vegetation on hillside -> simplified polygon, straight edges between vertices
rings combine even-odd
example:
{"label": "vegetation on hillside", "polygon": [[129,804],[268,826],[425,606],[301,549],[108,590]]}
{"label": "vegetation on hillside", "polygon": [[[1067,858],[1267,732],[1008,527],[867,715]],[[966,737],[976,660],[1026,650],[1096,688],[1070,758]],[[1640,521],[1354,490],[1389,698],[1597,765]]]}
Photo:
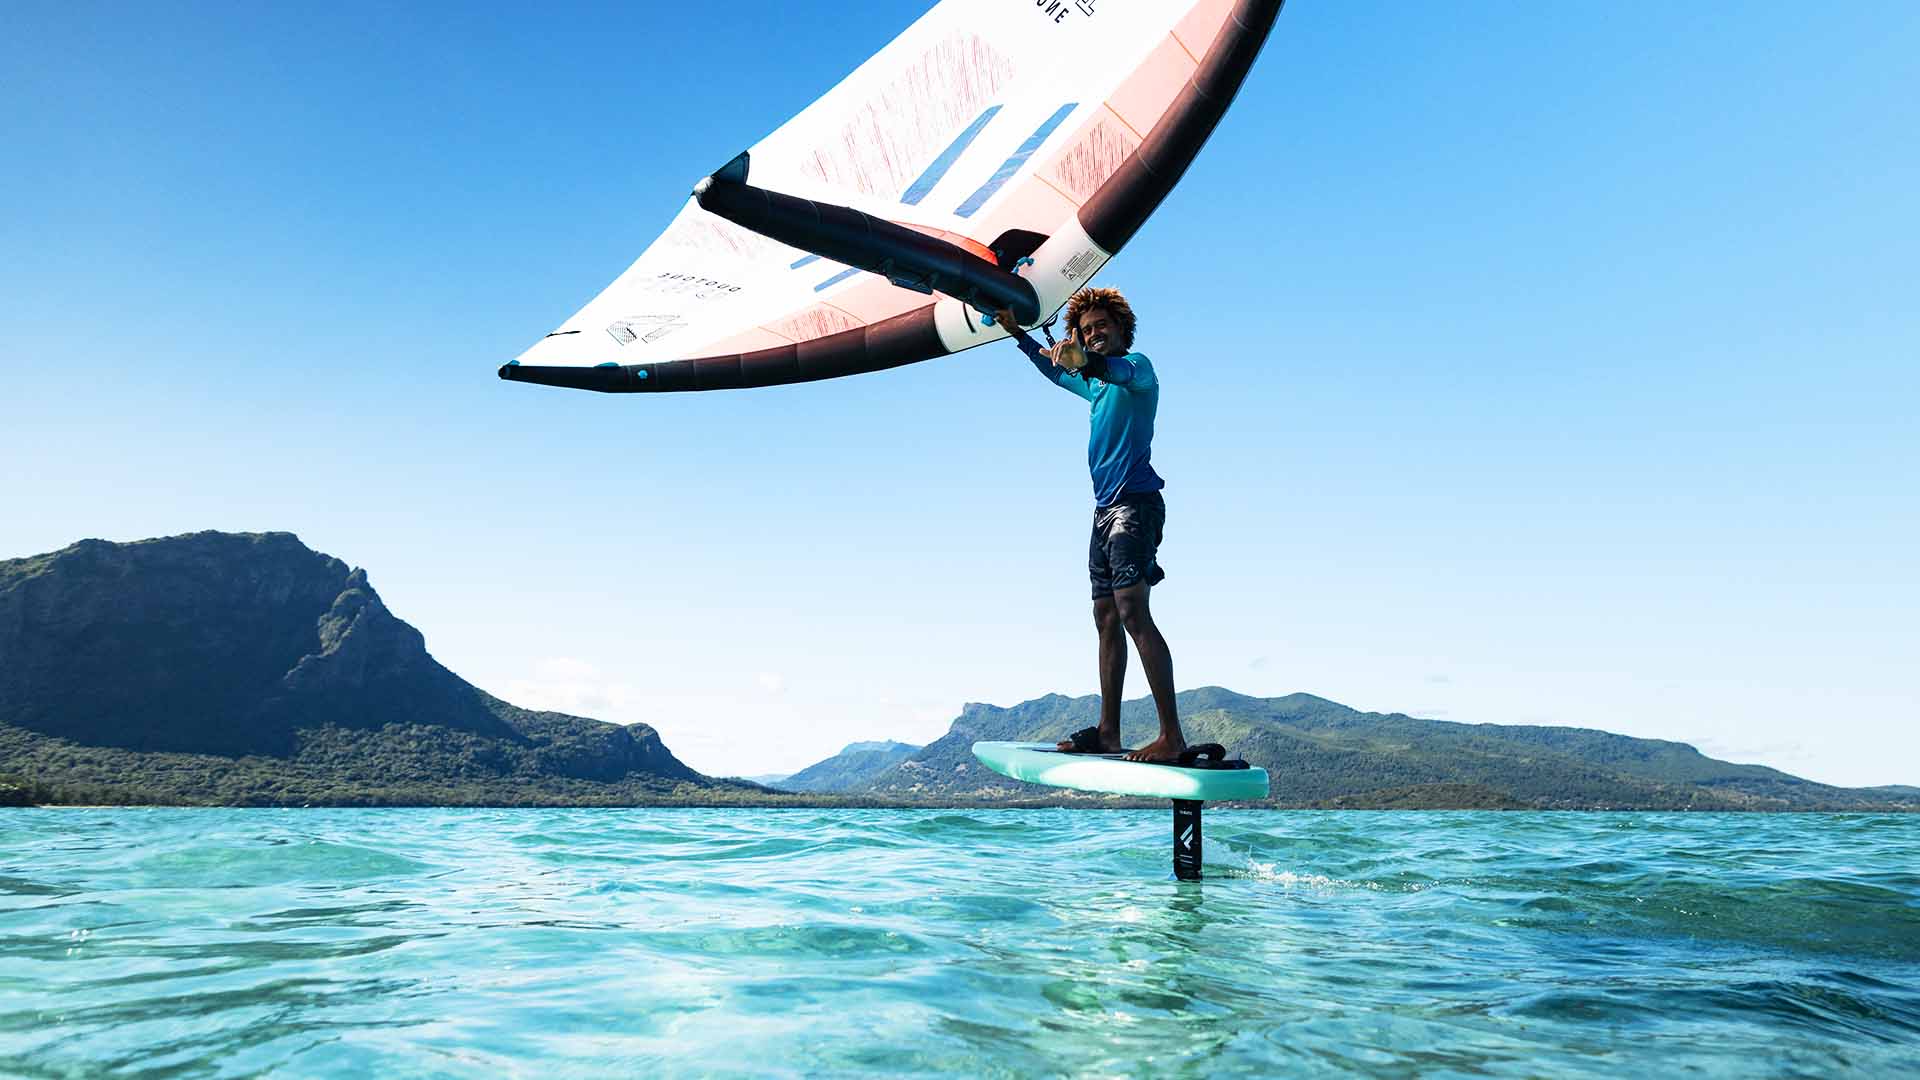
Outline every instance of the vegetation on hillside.
{"label": "vegetation on hillside", "polygon": [[[1163,805],[1035,787],[988,772],[970,754],[976,740],[1052,741],[1095,721],[1099,700],[1051,695],[1010,708],[969,704],[946,736],[924,747],[863,742],[781,783],[813,794],[790,794],[742,780],[713,780],[678,762],[654,729],[520,708],[481,692],[432,659],[419,632],[389,612],[362,571],[306,547],[293,535],[206,533],[126,544],[87,539],[48,555],[0,561],[0,806],[50,802],[265,806],[488,805]],[[1920,789],[1895,786],[1855,791],[1816,784],[1769,768],[1716,761],[1683,744],[1572,728],[1471,725],[1357,711],[1305,693],[1263,700],[1208,686],[1179,695],[1190,742],[1220,742],[1273,776],[1271,806],[1356,808],[1759,809],[1875,810],[1920,808]],[[1152,703],[1144,698],[1123,706],[1123,736],[1136,746],[1152,736]]]}

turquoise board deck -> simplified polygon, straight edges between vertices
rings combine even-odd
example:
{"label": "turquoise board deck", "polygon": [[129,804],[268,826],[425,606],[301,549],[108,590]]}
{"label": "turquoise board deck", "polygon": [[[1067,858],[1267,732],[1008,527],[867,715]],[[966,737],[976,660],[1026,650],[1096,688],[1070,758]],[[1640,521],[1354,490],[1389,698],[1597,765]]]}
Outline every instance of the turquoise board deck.
{"label": "turquoise board deck", "polygon": [[1118,755],[1063,754],[1047,743],[975,742],[971,749],[976,758],[989,768],[1011,778],[1044,785],[1111,794],[1207,801],[1264,799],[1269,793],[1268,771],[1254,766],[1243,770],[1208,770],[1122,760]]}

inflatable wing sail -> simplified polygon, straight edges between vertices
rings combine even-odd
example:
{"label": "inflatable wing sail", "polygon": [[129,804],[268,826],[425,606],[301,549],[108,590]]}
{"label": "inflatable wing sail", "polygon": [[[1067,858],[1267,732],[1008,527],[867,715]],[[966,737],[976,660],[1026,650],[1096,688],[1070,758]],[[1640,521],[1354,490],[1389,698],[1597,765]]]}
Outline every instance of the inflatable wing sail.
{"label": "inflatable wing sail", "polygon": [[873,371],[945,355],[1007,336],[978,313],[1008,308],[1027,326],[1054,312],[1131,238],[1183,174],[1237,92],[1278,14],[1283,0],[944,0],[812,105],[701,182],[666,231],[598,297],[499,372],[504,379],[609,392],[706,390],[782,384]]}

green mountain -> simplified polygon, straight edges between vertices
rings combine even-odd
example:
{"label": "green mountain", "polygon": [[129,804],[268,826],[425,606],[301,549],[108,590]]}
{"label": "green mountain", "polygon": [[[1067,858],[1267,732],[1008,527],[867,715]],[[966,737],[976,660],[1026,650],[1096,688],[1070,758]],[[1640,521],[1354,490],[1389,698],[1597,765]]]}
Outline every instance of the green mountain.
{"label": "green mountain", "polygon": [[[1716,761],[1687,745],[1575,728],[1465,724],[1359,711],[1307,694],[1258,699],[1211,686],[1177,695],[1189,742],[1218,742],[1273,775],[1271,805],[1305,807],[1423,807],[1671,809],[1874,810],[1920,809],[1920,797],[1890,789],[1856,790],[1821,785],[1768,768]],[[1097,721],[1098,698],[1051,695],[1008,708],[969,703],[944,737],[873,778],[865,791],[876,796],[924,800],[1073,799],[1071,794],[1012,781],[981,767],[969,752],[972,742],[990,740],[1053,741]],[[1151,740],[1157,728],[1151,701],[1143,698],[1123,704],[1122,740],[1136,746]],[[1078,796],[1088,802],[1110,801],[1101,796]]]}
{"label": "green mountain", "polygon": [[883,741],[879,742],[857,742],[849,745],[833,757],[814,764],[772,785],[783,790],[820,793],[855,792],[862,790],[873,778],[892,766],[913,756],[922,747],[898,742]]}
{"label": "green mountain", "polygon": [[[652,728],[521,709],[467,684],[430,657],[419,632],[389,612],[361,570],[307,548],[291,535],[207,533],[125,544],[88,540],[47,555],[0,562],[0,805],[40,802],[125,802],[241,805],[384,804],[599,805],[730,803],[1109,804],[1109,798],[1023,785],[982,769],[969,753],[974,740],[1054,740],[1095,721],[1098,699],[1052,695],[1009,708],[968,704],[944,737],[926,746],[863,742],[778,783],[787,795],[745,780],[705,778],[676,759]],[[1304,693],[1263,700],[1208,686],[1178,696],[1190,740],[1219,742],[1272,772],[1274,806],[1839,810],[1920,810],[1920,787],[1841,789],[1762,767],[1717,761],[1684,744],[1571,728],[1462,724],[1359,711]],[[1134,745],[1153,736],[1152,704],[1143,698],[1123,706],[1123,735]]]}
{"label": "green mountain", "polygon": [[478,690],[429,656],[420,633],[388,611],[362,571],[304,547],[293,535],[205,533],[125,544],[86,540],[51,554],[0,562],[0,774],[15,778],[0,800],[269,804],[643,802],[758,794],[755,786],[710,780],[679,762],[647,724],[621,726],[562,714],[521,709]]}

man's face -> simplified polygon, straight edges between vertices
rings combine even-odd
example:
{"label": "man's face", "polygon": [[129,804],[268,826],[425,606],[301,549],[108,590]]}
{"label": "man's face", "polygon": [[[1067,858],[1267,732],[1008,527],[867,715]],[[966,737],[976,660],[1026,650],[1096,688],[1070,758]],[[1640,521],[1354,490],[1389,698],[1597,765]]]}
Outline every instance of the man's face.
{"label": "man's face", "polygon": [[1081,343],[1089,350],[1106,355],[1116,355],[1124,352],[1126,345],[1121,339],[1122,332],[1118,321],[1105,308],[1093,307],[1081,313],[1078,324]]}

